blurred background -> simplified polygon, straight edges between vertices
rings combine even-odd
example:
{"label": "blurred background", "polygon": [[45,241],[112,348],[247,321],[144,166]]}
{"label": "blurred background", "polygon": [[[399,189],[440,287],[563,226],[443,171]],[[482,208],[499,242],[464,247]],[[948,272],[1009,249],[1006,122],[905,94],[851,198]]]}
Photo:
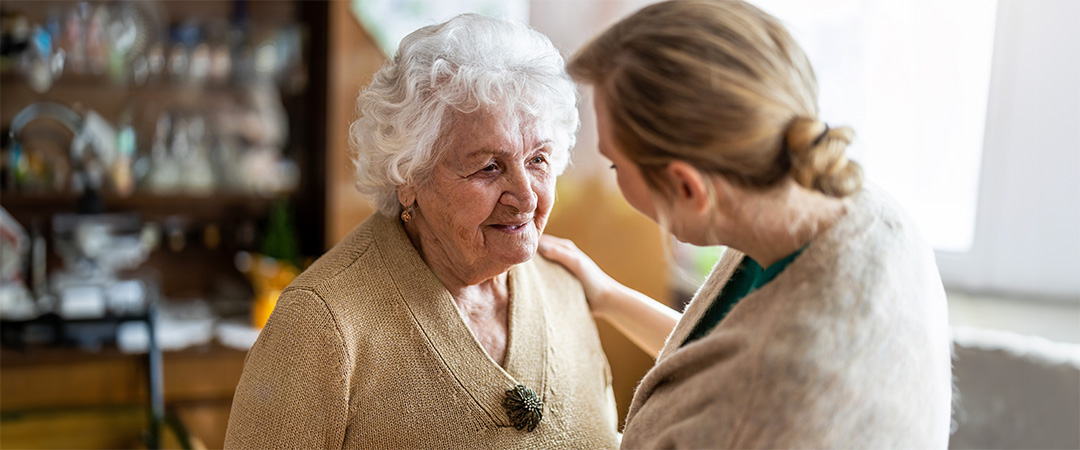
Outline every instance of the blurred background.
{"label": "blurred background", "polygon": [[[281,291],[297,273],[373,212],[353,188],[346,134],[357,94],[410,30],[468,11],[517,18],[547,34],[567,58],[602,29],[650,2],[635,0],[39,1],[3,0],[0,11],[0,448],[220,448],[232,398],[245,356]],[[1080,2],[1073,0],[764,0],[754,3],[783,20],[811,58],[819,79],[823,120],[856,128],[857,140],[851,151],[871,179],[903,203],[934,248],[948,294],[958,388],[952,448],[1080,448],[1080,68]],[[580,104],[583,124],[571,167],[561,179],[548,233],[573,239],[616,279],[676,308],[682,308],[723,250],[691,248],[673,241],[624,202],[604,161],[597,153],[590,91],[584,89]],[[612,367],[620,415],[625,416],[635,386],[653,361],[602,322],[600,332]]]}

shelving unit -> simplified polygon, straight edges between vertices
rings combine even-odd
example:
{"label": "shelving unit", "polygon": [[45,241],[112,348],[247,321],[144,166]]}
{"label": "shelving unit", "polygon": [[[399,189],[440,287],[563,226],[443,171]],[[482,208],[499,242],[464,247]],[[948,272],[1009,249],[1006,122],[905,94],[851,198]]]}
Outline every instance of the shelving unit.
{"label": "shelving unit", "polygon": [[[159,2],[171,22],[209,21],[230,16],[237,7],[245,8],[248,22],[266,27],[295,22],[301,27],[303,36],[304,83],[302,89],[281,89],[281,99],[290,130],[282,152],[296,163],[300,174],[298,187],[287,196],[293,212],[296,236],[301,255],[318,255],[324,250],[326,205],[325,162],[327,3],[306,1],[261,2],[239,2],[224,0],[201,1],[195,9],[186,1],[175,0]],[[148,111],[166,108],[213,108],[229,104],[244,88],[236,84],[206,84],[199,86],[162,80],[144,85],[121,85],[111,82],[107,76],[65,73],[46,93],[35,93],[19,74],[9,71],[0,74],[0,130],[6,134],[13,116],[24,107],[34,102],[53,101],[72,107],[93,110],[110,121],[117,121],[123,112],[138,104]],[[162,223],[170,221],[186,228],[185,233],[196,235],[206,226],[221,228],[254,226],[257,235],[261,233],[274,198],[234,191],[216,191],[200,195],[181,192],[160,194],[144,189],[128,196],[103,192],[105,212],[134,212],[147,221]],[[72,192],[21,191],[9,181],[0,194],[0,204],[28,230],[36,221],[48,237],[48,219],[55,214],[76,212],[79,194]],[[4,1],[2,10],[21,12],[33,22],[44,22],[48,13],[76,5],[72,2]],[[147,152],[154,129],[154,117],[132,117],[133,124],[138,128],[140,152]],[[178,263],[204,263],[208,252],[192,250],[191,255],[172,251],[168,258],[155,254],[156,259],[170,259]],[[250,242],[240,243],[225,233],[223,251],[260,250]],[[57,140],[71,140],[70,132],[59,132]],[[231,262],[232,255],[223,253],[215,258]],[[169,291],[167,281],[165,296],[179,293]]]}
{"label": "shelving unit", "polygon": [[[4,419],[3,446],[47,445],[50,441],[61,447],[146,445],[150,440],[117,441],[113,438],[144,422],[145,412],[131,409],[149,401],[146,355],[128,355],[109,347],[92,353],[72,348],[4,348],[0,361],[0,414]],[[201,195],[182,192],[162,194],[145,188],[126,195],[103,191],[105,213],[133,213],[161,229],[162,245],[151,253],[144,268],[157,274],[164,298],[202,298],[213,305],[223,288],[248,284],[232,262],[238,250],[258,251],[276,198],[231,190],[220,190]],[[209,0],[199,1],[169,0],[159,2],[171,22],[208,21],[231,17],[236,7],[245,8],[248,23],[265,27],[295,24],[302,30],[302,82],[282,87],[279,94],[289,129],[281,151],[297,165],[300,183],[287,195],[299,254],[314,257],[325,251],[326,222],[327,46],[330,3],[322,1],[251,1]],[[212,108],[232,101],[246,86],[226,83],[199,86],[161,81],[138,86],[115,85],[106,75],[63,74],[47,92],[37,93],[15,72],[0,72],[0,133],[6,135],[15,114],[33,102],[54,101],[75,108],[91,109],[115,124],[133,104],[174,106],[181,109]],[[165,406],[170,417],[179,419],[190,433],[211,448],[222,446],[233,391],[242,369],[245,352],[212,344],[163,354]],[[26,228],[37,227],[45,237],[51,236],[51,219],[54,215],[77,213],[78,192],[20,190],[10,182],[0,187],[0,205]],[[77,4],[73,1],[3,0],[0,10],[21,12],[33,22],[42,23],[49,12]],[[154,118],[135,115],[131,122],[144,133],[154,133]],[[71,132],[53,132],[57,141],[71,140]],[[184,246],[170,246],[169,236],[182,236]],[[49,271],[59,267],[59,257],[49,254]],[[219,236],[212,246],[206,235],[211,228]],[[86,436],[84,440],[61,439],[66,434]],[[140,151],[145,151],[148,139],[139,138]],[[57,247],[49,241],[50,253]]]}

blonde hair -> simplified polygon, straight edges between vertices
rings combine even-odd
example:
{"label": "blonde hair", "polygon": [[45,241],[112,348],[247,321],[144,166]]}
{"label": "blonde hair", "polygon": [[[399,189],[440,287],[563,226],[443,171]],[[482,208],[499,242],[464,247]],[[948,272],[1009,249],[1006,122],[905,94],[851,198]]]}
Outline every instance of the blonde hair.
{"label": "blonde hair", "polygon": [[721,175],[743,186],[763,188],[773,186],[789,174],[799,185],[839,198],[860,190],[862,181],[861,168],[844,155],[855,133],[850,127],[829,128],[818,118],[817,83],[808,58],[777,19],[741,0],[675,0],[648,6],[613,26],[587,45],[571,60],[568,70],[575,79],[592,85],[605,101],[616,146],[641,169],[653,191],[665,191],[664,170],[672,160],[684,160],[706,173]]}

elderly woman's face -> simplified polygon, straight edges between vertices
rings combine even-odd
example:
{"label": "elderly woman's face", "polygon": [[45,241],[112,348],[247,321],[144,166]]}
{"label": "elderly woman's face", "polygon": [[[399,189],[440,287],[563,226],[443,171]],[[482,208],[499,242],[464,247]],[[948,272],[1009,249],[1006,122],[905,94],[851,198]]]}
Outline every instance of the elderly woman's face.
{"label": "elderly woman's face", "polygon": [[495,113],[480,110],[469,114],[457,114],[445,125],[448,130],[440,140],[442,153],[430,177],[415,188],[416,200],[419,211],[414,226],[426,237],[422,251],[426,257],[436,257],[455,265],[460,270],[481,277],[504,271],[513,265],[525,262],[533,256],[552,207],[556,177],[549,162],[552,150],[550,136],[544,136],[533,121],[517,114]]}

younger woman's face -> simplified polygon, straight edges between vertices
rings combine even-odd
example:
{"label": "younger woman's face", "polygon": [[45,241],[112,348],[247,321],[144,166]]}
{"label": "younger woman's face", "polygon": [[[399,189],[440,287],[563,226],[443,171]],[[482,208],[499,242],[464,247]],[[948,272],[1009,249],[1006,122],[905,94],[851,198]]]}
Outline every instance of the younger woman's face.
{"label": "younger woman's face", "polygon": [[[618,184],[624,197],[631,206],[654,221],[659,223],[655,198],[640,168],[623,154],[622,150],[617,147],[607,109],[606,100],[601,92],[595,91],[594,103],[597,119],[598,137],[600,153],[611,161],[616,172]],[[697,245],[717,245],[707,237],[716,235],[718,230],[714,229],[708,230],[710,225],[718,225],[723,222],[722,217],[714,216],[716,220],[703,220],[702,213],[691,208],[679,207],[673,202],[665,202],[663,206],[666,223],[661,224],[675,237],[681,241]]]}
{"label": "younger woman's face", "polygon": [[655,206],[646,181],[639,167],[627,158],[617,146],[617,142],[614,138],[607,109],[606,100],[600,90],[594,90],[594,107],[597,120],[598,138],[598,145],[600,153],[612,162],[612,168],[616,170],[617,180],[621,193],[630,205],[640,212],[654,221],[657,221]]}

